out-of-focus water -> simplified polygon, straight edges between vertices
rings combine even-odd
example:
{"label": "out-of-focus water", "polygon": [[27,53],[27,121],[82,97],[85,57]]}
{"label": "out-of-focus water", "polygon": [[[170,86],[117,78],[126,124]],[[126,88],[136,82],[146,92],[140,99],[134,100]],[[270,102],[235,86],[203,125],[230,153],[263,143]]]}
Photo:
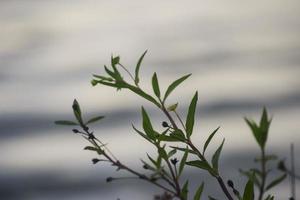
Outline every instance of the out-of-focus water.
{"label": "out-of-focus water", "polygon": [[[150,79],[153,72],[157,72],[161,85],[167,86],[174,79],[184,74],[194,73],[171,97],[169,103],[179,102],[179,109],[184,117],[190,99],[196,89],[199,93],[199,108],[197,114],[197,132],[193,135],[200,147],[210,131],[221,125],[221,133],[214,142],[212,149],[225,137],[226,141],[223,152],[222,167],[222,174],[241,183],[245,182],[236,169],[243,167],[247,168],[253,165],[251,158],[258,153],[255,142],[243,120],[244,115],[257,119],[263,106],[267,107],[273,116],[272,126],[268,143],[268,151],[277,153],[282,157],[287,157],[290,143],[294,142],[296,155],[299,151],[300,111],[300,21],[299,2],[294,0],[239,1],[235,0],[217,1],[85,1],[78,0],[68,1],[18,1],[0,1],[0,189],[0,199],[8,200],[97,199],[151,199],[152,194],[161,192],[148,184],[134,181],[105,184],[105,176],[115,176],[115,172],[107,165],[93,166],[90,161],[94,154],[82,151],[85,142],[71,133],[68,128],[56,127],[52,121],[72,117],[71,104],[75,97],[79,100],[87,116],[102,114],[108,116],[94,129],[97,135],[108,143],[117,156],[134,168],[139,169],[139,158],[145,158],[145,151],[154,153],[152,147],[131,132],[131,123],[140,125],[140,106],[145,105],[158,125],[164,119],[150,104],[126,91],[117,92],[113,89],[101,87],[92,88],[89,83],[92,73],[103,73],[102,65],[109,63],[110,54],[121,55],[121,60],[130,70],[134,70],[135,63],[144,50],[149,49],[141,71],[142,86],[151,92]],[[199,175],[198,171],[191,169],[185,176],[198,178],[192,180],[192,189],[202,180],[209,180],[205,195],[214,194],[221,199],[220,190],[211,185],[216,183],[205,175]],[[282,187],[274,191],[279,199],[286,199],[289,194],[289,186],[287,180]],[[300,160],[296,159],[297,167],[299,172]]]}

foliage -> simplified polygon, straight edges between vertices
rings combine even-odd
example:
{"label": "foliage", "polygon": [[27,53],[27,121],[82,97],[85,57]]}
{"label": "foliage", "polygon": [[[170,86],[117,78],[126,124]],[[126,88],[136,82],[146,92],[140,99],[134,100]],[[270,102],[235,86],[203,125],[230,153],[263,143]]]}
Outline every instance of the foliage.
{"label": "foliage", "polygon": [[[93,75],[91,82],[92,86],[102,85],[122,90],[127,89],[139,96],[150,102],[161,111],[167,120],[162,122],[163,131],[159,131],[153,124],[150,116],[145,108],[141,106],[142,130],[132,125],[134,131],[141,136],[155,147],[157,151],[157,155],[151,155],[147,154],[147,159],[141,160],[143,168],[149,173],[137,172],[116,158],[106,145],[93,134],[88,125],[103,119],[103,116],[97,116],[87,120],[83,117],[79,103],[75,99],[72,107],[75,119],[75,121],[70,121],[66,120],[56,121],[56,124],[64,125],[77,126],[73,132],[82,136],[89,144],[83,150],[94,151],[99,157],[91,159],[94,164],[101,162],[109,162],[118,170],[126,171],[132,174],[135,178],[144,180],[162,189],[163,195],[156,195],[153,199],[175,199],[186,200],[190,198],[196,200],[204,199],[201,194],[205,188],[204,182],[200,181],[196,191],[194,192],[189,190],[189,180],[183,180],[182,175],[187,167],[191,167],[198,168],[200,172],[204,171],[211,175],[217,182],[224,194],[224,198],[231,200],[235,199],[242,200],[254,200],[255,189],[254,186],[258,187],[258,200],[270,200],[275,198],[271,195],[265,197],[265,193],[285,179],[288,170],[282,170],[282,175],[272,180],[267,183],[267,177],[270,171],[267,167],[267,162],[278,159],[275,155],[266,154],[266,144],[271,121],[265,108],[263,110],[262,116],[259,124],[247,118],[245,118],[259,147],[261,154],[255,161],[260,164],[260,168],[255,168],[248,170],[240,170],[241,173],[246,176],[248,181],[244,188],[243,195],[236,189],[232,180],[228,180],[226,185],[223,177],[220,173],[220,158],[225,139],[220,144],[218,148],[214,150],[211,158],[207,157],[205,153],[215,135],[219,130],[220,127],[216,128],[209,136],[206,140],[201,151],[193,142],[192,136],[195,131],[194,128],[198,96],[198,92],[195,93],[187,109],[187,115],[184,121],[177,112],[178,107],[178,103],[174,104],[167,103],[168,98],[176,88],[184,82],[191,74],[185,75],[171,83],[164,93],[160,85],[158,77],[155,72],[152,77],[152,85],[153,95],[142,89],[139,84],[140,80],[139,73],[143,59],[147,52],[146,50],[138,60],[135,70],[135,75],[131,74],[127,68],[121,64],[119,56],[111,56],[111,67],[104,66],[105,75]],[[132,80],[125,80],[119,69],[123,69],[129,76]],[[109,182],[123,178],[108,177],[106,181]],[[208,199],[215,199],[209,195]]]}

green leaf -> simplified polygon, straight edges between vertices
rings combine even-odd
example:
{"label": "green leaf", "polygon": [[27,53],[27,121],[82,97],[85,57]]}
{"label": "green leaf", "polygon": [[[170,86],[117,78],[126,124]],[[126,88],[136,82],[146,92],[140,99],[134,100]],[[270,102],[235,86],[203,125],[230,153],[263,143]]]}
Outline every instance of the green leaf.
{"label": "green leaf", "polygon": [[195,118],[195,114],[196,108],[198,97],[198,92],[196,92],[191,102],[189,107],[187,116],[186,121],[186,131],[188,139],[192,134],[194,125]]}
{"label": "green leaf", "polygon": [[131,85],[127,84],[126,87],[135,93],[144,98],[153,103],[158,107],[160,108],[161,107],[159,103],[151,96],[149,95],[139,88],[135,87]]}
{"label": "green leaf", "polygon": [[148,159],[152,162],[153,165],[157,167],[157,163],[148,153],[147,155]]}
{"label": "green leaf", "polygon": [[165,147],[158,147],[158,153],[164,160],[168,160],[168,156],[164,148]]}
{"label": "green leaf", "polygon": [[283,174],[283,175],[277,178],[272,181],[271,182],[269,185],[267,185],[265,190],[267,191],[268,190],[275,186],[281,182],[285,179],[287,175],[285,174]]}
{"label": "green leaf", "polygon": [[97,78],[101,80],[109,81],[110,82],[114,80],[112,78],[99,75],[93,74],[93,77],[96,78]]}
{"label": "green leaf", "polygon": [[[170,147],[175,149],[181,151],[185,152],[186,150],[186,148],[177,147],[173,146],[170,146]],[[188,149],[188,153],[194,154],[196,155],[198,154],[194,151],[190,149]]]}
{"label": "green leaf", "polygon": [[79,104],[76,99],[74,99],[72,107],[73,109],[74,114],[79,124],[83,126],[84,123],[83,122],[81,114],[81,110]]}
{"label": "green leaf", "polygon": [[172,137],[178,138],[176,139],[179,141],[185,141],[186,139],[184,133],[183,134],[182,130],[178,129],[174,130],[170,135]]}
{"label": "green leaf", "polygon": [[268,119],[268,116],[266,108],[263,108],[263,111],[260,122],[260,128],[261,136],[262,144],[264,147],[267,140],[269,128],[271,122],[272,121]]}
{"label": "green leaf", "polygon": [[100,120],[104,118],[104,116],[98,116],[93,118],[92,118],[85,123],[88,124],[93,123]]}
{"label": "green leaf", "polygon": [[115,57],[111,56],[111,65],[114,66],[117,64],[119,64],[120,58],[119,56]]}
{"label": "green leaf", "polygon": [[168,87],[164,97],[164,101],[163,99],[164,102],[167,98],[175,88],[190,76],[192,74],[187,74],[189,75],[186,75],[180,78],[175,81]]}
{"label": "green leaf", "polygon": [[91,146],[87,146],[83,149],[85,150],[96,151],[98,150],[98,148]]}
{"label": "green leaf", "polygon": [[78,123],[72,121],[62,120],[58,120],[60,121],[55,121],[55,124],[58,125],[78,125]]}
{"label": "green leaf", "polygon": [[107,66],[104,66],[104,68],[107,74],[109,75],[116,80],[119,80],[119,76],[114,72],[108,69]]}
{"label": "green leaf", "polygon": [[175,153],[176,155],[176,149],[172,149],[168,154],[167,157],[169,158],[173,156]]}
{"label": "green leaf", "polygon": [[160,134],[157,139],[159,140],[157,141],[161,141],[174,142],[178,142],[181,141],[177,138],[171,135],[170,136],[166,135]]}
{"label": "green leaf", "polygon": [[243,195],[243,200],[254,200],[254,187],[253,183],[251,179],[249,179],[245,187]]}
{"label": "green leaf", "polygon": [[146,50],[139,59],[135,69],[135,84],[138,85],[139,81],[139,73],[140,67],[144,57],[147,52],[147,50]]}
{"label": "green leaf", "polygon": [[157,77],[157,75],[158,74],[154,73],[152,79],[152,87],[155,94],[159,99],[160,97],[160,92],[159,85]]}
{"label": "green leaf", "polygon": [[187,200],[188,196],[188,187],[189,183],[188,180],[187,180],[184,185],[181,191],[181,197],[185,200]]}
{"label": "green leaf", "polygon": [[219,159],[222,149],[225,139],[224,138],[221,144],[218,149],[217,149],[212,157],[212,165],[215,171],[216,170],[218,173],[218,165]]}
{"label": "green leaf", "polygon": [[180,176],[182,174],[184,167],[185,166],[189,151],[187,150],[189,150],[187,146],[185,149],[185,150],[184,154],[181,160],[179,167],[179,172],[178,176]]}
{"label": "green leaf", "polygon": [[143,124],[143,128],[146,134],[151,140],[155,140],[158,135],[154,130],[152,126],[152,124],[148,115],[145,109],[142,106],[142,116]]}
{"label": "green leaf", "polygon": [[267,140],[269,128],[270,124],[272,120],[270,119],[269,121],[268,116],[266,109],[264,107],[262,114],[259,126],[252,120],[250,120],[246,118],[245,119],[246,122],[250,128],[255,138],[261,149],[263,149],[265,146]]}
{"label": "green leaf", "polygon": [[239,172],[243,175],[247,177],[249,180],[250,178],[252,182],[258,187],[260,187],[260,182],[257,176],[255,175],[259,175],[260,177],[260,172],[255,169],[255,170],[253,169],[249,171],[245,171],[241,169],[239,169]]}
{"label": "green leaf", "polygon": [[187,165],[195,167],[206,170],[210,172],[211,172],[211,168],[207,162],[205,161],[196,160],[192,161],[186,162]]}
{"label": "green leaf", "polygon": [[141,161],[147,168],[148,169],[154,171],[156,171],[156,168],[155,168],[148,163],[141,159]]}
{"label": "green leaf", "polygon": [[246,118],[245,119],[246,123],[247,123],[251,130],[253,135],[255,138],[258,144],[262,149],[263,147],[263,141],[261,137],[260,129],[259,128],[255,122]]}
{"label": "green leaf", "polygon": [[274,200],[274,196],[268,195],[266,199],[264,200]]}
{"label": "green leaf", "polygon": [[194,196],[194,200],[200,200],[202,192],[203,192],[204,184],[204,182],[202,182],[202,183],[198,188]]}
{"label": "green leaf", "polygon": [[103,154],[104,151],[99,148],[94,147],[90,146],[87,146],[83,149],[85,150],[94,151],[98,153],[99,155]]}
{"label": "green leaf", "polygon": [[147,135],[140,131],[132,124],[133,129],[140,135],[148,141],[153,144],[153,142]]}
{"label": "green leaf", "polygon": [[215,133],[217,133],[217,131],[218,131],[220,127],[219,127],[213,131],[210,135],[206,141],[204,146],[203,149],[203,156],[212,138],[214,137]]}

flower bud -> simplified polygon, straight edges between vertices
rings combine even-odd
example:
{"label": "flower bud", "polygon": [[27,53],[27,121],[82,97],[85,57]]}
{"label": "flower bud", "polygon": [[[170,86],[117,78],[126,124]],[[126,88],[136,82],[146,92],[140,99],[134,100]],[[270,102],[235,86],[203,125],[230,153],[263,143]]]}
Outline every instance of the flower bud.
{"label": "flower bud", "polygon": [[162,124],[163,127],[169,127],[168,123],[165,121],[163,121]]}
{"label": "flower bud", "polygon": [[232,180],[228,180],[227,183],[228,186],[232,188],[234,188],[234,184]]}

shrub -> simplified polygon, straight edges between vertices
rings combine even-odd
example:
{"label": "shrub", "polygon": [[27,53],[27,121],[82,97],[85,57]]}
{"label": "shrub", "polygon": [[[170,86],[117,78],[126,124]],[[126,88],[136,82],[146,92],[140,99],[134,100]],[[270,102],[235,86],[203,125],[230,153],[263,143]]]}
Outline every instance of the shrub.
{"label": "shrub", "polygon": [[[145,51],[139,59],[136,65],[134,75],[120,62],[120,57],[111,57],[111,68],[104,65],[105,75],[93,75],[91,82],[92,86],[102,85],[112,87],[118,90],[127,89],[139,96],[150,102],[161,111],[167,120],[162,122],[163,132],[153,126],[151,118],[144,107],[141,108],[142,126],[142,131],[132,125],[133,130],[156,148],[158,154],[154,157],[147,154],[147,160],[142,160],[142,168],[150,173],[145,173],[134,170],[119,160],[109,149],[106,144],[96,137],[89,127],[89,124],[99,121],[105,116],[97,116],[87,120],[82,115],[80,106],[75,98],[72,107],[75,118],[75,121],[60,120],[55,124],[74,126],[73,132],[82,136],[89,144],[83,149],[95,152],[99,157],[91,159],[93,163],[109,162],[118,170],[127,171],[137,178],[148,182],[162,189],[163,191],[162,195],[155,195],[153,199],[160,200],[175,199],[186,200],[192,195],[194,200],[199,200],[204,189],[204,182],[200,182],[196,191],[189,192],[189,180],[182,180],[182,175],[187,167],[194,167],[199,169],[199,172],[208,172],[212,178],[216,179],[219,186],[224,194],[224,198],[231,200],[235,199],[242,200],[254,200],[254,194],[257,193],[257,200],[273,200],[275,196],[268,194],[268,190],[275,186],[285,179],[288,173],[291,176],[292,172],[286,168],[283,161],[280,161],[277,170],[281,171],[281,175],[269,181],[268,177],[270,170],[269,161],[273,160],[277,160],[277,156],[266,154],[266,146],[271,120],[265,108],[263,110],[259,124],[249,118],[245,118],[246,123],[248,124],[261,152],[260,156],[254,160],[258,163],[258,167],[246,170],[240,170],[240,173],[246,176],[248,181],[242,192],[237,190],[232,180],[225,181],[219,170],[220,167],[219,160],[225,140],[222,141],[219,146],[214,152],[211,158],[208,158],[205,153],[211,141],[220,128],[218,126],[209,136],[201,149],[194,144],[192,137],[194,130],[195,117],[198,95],[196,91],[187,110],[187,115],[184,120],[177,111],[178,103],[170,105],[167,102],[168,98],[177,87],[188,78],[191,74],[185,75],[171,83],[167,88],[165,93],[161,93],[161,89],[156,72],[152,77],[152,83],[153,95],[142,89],[139,84],[140,82],[139,73],[142,61],[147,51]],[[125,80],[122,73],[118,70],[122,68],[129,76],[131,80]],[[109,182],[121,179],[114,177],[109,177],[105,180]],[[209,196],[208,198],[212,200],[216,198]],[[258,188],[255,193],[255,186]]]}

